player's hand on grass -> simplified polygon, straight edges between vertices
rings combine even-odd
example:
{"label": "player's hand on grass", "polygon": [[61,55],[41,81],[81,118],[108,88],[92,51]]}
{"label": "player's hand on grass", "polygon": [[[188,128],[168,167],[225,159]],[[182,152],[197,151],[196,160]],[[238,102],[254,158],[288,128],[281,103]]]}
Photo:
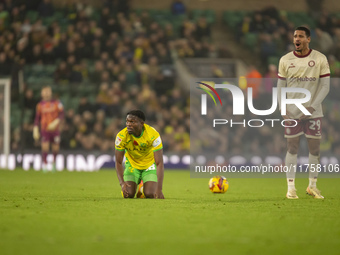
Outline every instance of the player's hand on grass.
{"label": "player's hand on grass", "polygon": [[124,181],[121,185],[122,190],[124,198],[128,197],[129,193],[128,192],[128,187],[131,187],[131,185],[130,185],[125,182]]}
{"label": "player's hand on grass", "polygon": [[39,130],[38,126],[34,126],[33,131],[33,137],[35,141],[38,141],[40,137]]}
{"label": "player's hand on grass", "polygon": [[[313,107],[306,107],[306,110],[312,114],[315,110]],[[304,115],[304,114],[298,119],[303,120],[307,119],[312,115]]]}
{"label": "player's hand on grass", "polygon": [[54,120],[47,126],[47,130],[50,131],[54,131],[57,127],[60,121],[58,118]]}
{"label": "player's hand on grass", "polygon": [[156,199],[164,199],[164,194],[163,196],[162,190],[157,190],[155,196]]}

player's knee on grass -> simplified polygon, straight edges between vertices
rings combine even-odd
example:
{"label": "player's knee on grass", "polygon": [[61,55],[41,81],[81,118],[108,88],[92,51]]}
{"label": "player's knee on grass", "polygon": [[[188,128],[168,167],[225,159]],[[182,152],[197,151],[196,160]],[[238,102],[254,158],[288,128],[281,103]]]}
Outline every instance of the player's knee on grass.
{"label": "player's knee on grass", "polygon": [[155,198],[155,193],[153,192],[149,192],[151,191],[147,192],[144,190],[144,194],[146,198]]}
{"label": "player's knee on grass", "polygon": [[129,193],[124,194],[124,198],[134,198],[135,194],[133,193],[127,192]]}
{"label": "player's knee on grass", "polygon": [[157,182],[149,181],[148,181],[144,183],[144,187],[143,191],[146,198],[155,198],[156,190],[157,186]]}

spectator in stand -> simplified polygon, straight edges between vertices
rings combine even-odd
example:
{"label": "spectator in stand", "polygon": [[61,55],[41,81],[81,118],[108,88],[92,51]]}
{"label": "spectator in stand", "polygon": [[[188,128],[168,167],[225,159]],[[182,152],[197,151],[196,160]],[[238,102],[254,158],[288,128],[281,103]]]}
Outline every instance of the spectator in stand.
{"label": "spectator in stand", "polygon": [[[25,91],[24,104],[24,108],[27,110],[32,110],[32,108],[35,112],[35,106],[37,105],[38,101],[38,100],[34,98],[33,90],[31,89],[26,89]],[[35,116],[35,113],[32,115]],[[33,117],[32,120],[34,120]]]}
{"label": "spectator in stand", "polygon": [[186,12],[186,8],[182,0],[173,0],[173,2],[171,6],[171,10],[174,15],[184,15]]}
{"label": "spectator in stand", "polygon": [[259,92],[259,86],[260,86],[262,81],[261,80],[262,76],[260,72],[254,67],[256,66],[250,66],[248,74],[246,75],[247,81],[247,87],[251,87],[253,91],[253,98],[257,99]]}
{"label": "spectator in stand", "polygon": [[70,75],[71,72],[70,71],[65,61],[61,61],[63,62],[60,62],[55,72],[54,73],[54,80],[59,83],[62,84],[64,83],[65,84],[69,83]]}
{"label": "spectator in stand", "polygon": [[[328,58],[330,67],[331,77],[340,77],[340,61],[337,60],[334,55],[329,55]],[[330,94],[332,94],[331,92]]]}
{"label": "spectator in stand", "polygon": [[236,38],[238,42],[240,42],[242,37],[252,31],[252,22],[251,18],[247,15],[245,16],[244,16],[242,21],[236,26]]}
{"label": "spectator in stand", "polygon": [[71,74],[70,72],[70,77],[69,79],[70,83],[80,83],[84,80],[83,79],[81,71],[81,66],[79,64],[75,64],[72,69]]}
{"label": "spectator in stand", "polygon": [[260,33],[264,31],[265,29],[265,23],[264,23],[262,14],[259,12],[255,12],[253,17],[252,24],[250,31],[251,32],[255,32]]}
{"label": "spectator in stand", "polygon": [[334,45],[334,42],[331,36],[326,32],[318,28],[316,28],[315,31],[316,37],[316,41],[317,45],[314,47],[318,50],[322,52],[327,55],[328,54],[329,54],[332,49]]}
{"label": "spectator in stand", "polygon": [[277,66],[273,64],[270,64],[268,67],[268,71],[265,76],[264,93],[272,93],[272,88],[276,86],[277,81],[277,77],[278,73]]}
{"label": "spectator in stand", "polygon": [[0,75],[4,75],[2,76],[8,75],[11,71],[11,64],[5,52],[0,52]]}
{"label": "spectator in stand", "polygon": [[40,61],[43,61],[44,57],[42,51],[42,46],[39,44],[35,44],[33,47],[32,51],[31,51],[26,60],[27,63],[30,64],[36,64]]}
{"label": "spectator in stand", "polygon": [[263,65],[266,66],[267,66],[268,58],[271,56],[275,56],[276,52],[276,45],[273,41],[273,38],[268,34],[262,34],[260,38],[260,44],[261,60]]}
{"label": "spectator in stand", "polygon": [[321,29],[321,30],[326,32],[330,34],[331,35],[333,35],[333,23],[331,18],[329,14],[328,16],[328,13],[324,12],[323,13],[320,17],[317,24],[317,27]]}
{"label": "spectator in stand", "polygon": [[334,41],[335,41],[333,50],[333,54],[336,58],[337,59],[339,60],[340,58],[340,28],[336,28],[335,30],[334,28]]}
{"label": "spectator in stand", "polygon": [[88,101],[88,97],[84,96],[80,98],[79,104],[77,112],[80,114],[82,114],[86,111],[93,113],[95,109],[93,104],[92,104]]}
{"label": "spectator in stand", "polygon": [[210,26],[207,22],[206,18],[203,16],[201,17],[200,17],[197,23],[196,27],[195,36],[196,40],[201,41],[207,39],[209,39],[211,35],[211,30]]}
{"label": "spectator in stand", "polygon": [[54,8],[51,2],[51,0],[43,0],[38,7],[38,11],[40,16],[44,17],[48,17],[53,16],[54,12]]}

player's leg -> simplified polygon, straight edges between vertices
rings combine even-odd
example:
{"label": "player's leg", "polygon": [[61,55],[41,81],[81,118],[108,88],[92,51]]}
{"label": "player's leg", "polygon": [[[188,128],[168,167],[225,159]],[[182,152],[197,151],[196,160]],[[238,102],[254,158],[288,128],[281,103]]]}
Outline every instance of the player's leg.
{"label": "player's leg", "polygon": [[157,187],[157,182],[152,181],[148,181],[144,183],[144,189],[143,187],[145,198],[155,198],[156,191]]}
{"label": "player's leg", "polygon": [[53,140],[51,148],[52,149],[53,157],[53,162],[52,171],[56,171],[56,158],[59,153],[60,149],[60,135],[57,133],[53,135]]}
{"label": "player's leg", "polygon": [[304,131],[307,138],[308,143],[309,155],[309,184],[306,190],[307,193],[315,198],[321,199],[325,198],[321,194],[321,192],[317,189],[316,184],[318,176],[318,169],[320,169],[320,154],[321,132],[321,118],[311,119],[306,121],[304,127]]}
{"label": "player's leg", "polygon": [[299,136],[291,138],[287,138],[287,152],[285,160],[285,164],[288,169],[287,174],[286,172],[287,184],[288,188],[286,197],[290,199],[297,199],[298,197],[296,194],[295,182],[295,178],[297,165],[297,154],[299,146],[300,140],[300,136]]}
{"label": "player's leg", "polygon": [[130,162],[126,158],[125,164],[125,168],[123,176],[124,180],[125,183],[126,181],[127,187],[127,193],[122,195],[125,198],[134,198],[136,193],[137,185],[140,182],[141,178],[141,174],[139,170],[131,166]]}
{"label": "player's leg", "polygon": [[134,198],[136,192],[137,184],[133,181],[125,181],[127,185],[127,194],[122,194],[124,198]]}
{"label": "player's leg", "polygon": [[299,148],[300,138],[300,137],[303,133],[303,126],[302,124],[299,120],[297,124],[295,127],[285,127],[285,136],[287,139],[287,152],[285,160],[285,164],[287,168],[286,176],[287,180],[287,184],[288,188],[287,192],[286,197],[290,199],[297,199],[298,197],[296,194],[295,181],[295,177],[297,166],[297,153]]}
{"label": "player's leg", "polygon": [[142,172],[142,179],[144,184],[143,187],[144,194],[146,198],[155,198],[156,191],[157,187],[157,172],[155,163],[147,169]]}
{"label": "player's leg", "polygon": [[318,176],[318,170],[320,166],[320,139],[307,138],[308,142],[309,154],[309,184],[306,190],[307,193],[315,198],[322,199],[324,198],[321,194],[320,190],[317,189],[316,184]]}
{"label": "player's leg", "polygon": [[41,145],[42,155],[42,168],[43,172],[47,172],[48,171],[47,166],[47,157],[50,147],[50,142],[47,140],[42,139]]}

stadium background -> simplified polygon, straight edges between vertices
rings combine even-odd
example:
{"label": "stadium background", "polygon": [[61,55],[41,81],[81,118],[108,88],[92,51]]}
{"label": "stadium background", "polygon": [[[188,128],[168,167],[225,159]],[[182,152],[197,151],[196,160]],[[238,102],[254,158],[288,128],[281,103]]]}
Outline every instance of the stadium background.
{"label": "stadium background", "polygon": [[[186,8],[185,15],[172,15],[170,9],[172,1],[85,1],[94,3],[93,7],[78,5],[83,1],[62,0],[54,1],[52,5],[38,7],[41,1],[33,0],[0,0],[0,76],[12,78],[11,123],[11,158],[18,163],[15,171],[0,171],[0,248],[1,254],[181,254],[275,254],[279,255],[292,254],[339,254],[340,241],[340,191],[339,178],[320,178],[318,185],[326,199],[318,200],[304,194],[308,181],[307,177],[296,181],[299,200],[285,200],[286,180],[278,178],[228,178],[230,188],[226,194],[212,194],[208,188],[208,179],[190,177],[189,171],[167,170],[177,164],[166,166],[164,185],[165,200],[122,199],[120,187],[114,171],[44,173],[37,171],[20,171],[20,154],[25,153],[28,167],[34,166],[34,160],[39,157],[40,147],[32,141],[32,123],[35,105],[39,98],[41,85],[51,84],[55,93],[65,104],[66,116],[62,150],[68,157],[68,169],[77,165],[100,165],[114,154],[112,147],[113,135],[124,126],[124,113],[132,107],[140,106],[147,111],[150,122],[158,128],[165,142],[165,155],[174,162],[181,162],[179,156],[188,155],[189,93],[188,86],[193,76],[220,77],[247,75],[252,65],[263,76],[276,77],[276,67],[267,68],[271,62],[276,64],[278,59],[289,47],[292,27],[306,23],[312,27],[314,48],[322,46],[330,61],[333,77],[339,77],[339,4],[335,1],[307,1],[321,4],[310,11],[306,1],[271,1],[276,10],[267,9],[269,1],[224,1],[220,0],[200,1],[184,1]],[[252,154],[258,153],[265,155],[270,151],[281,157],[285,150],[285,142],[282,136],[264,138],[265,134],[242,133],[231,133],[221,141],[221,148],[229,153],[242,151]],[[333,83],[325,105],[326,123],[322,154],[339,158],[338,142],[339,118],[339,84]],[[267,13],[278,15],[291,24],[277,35],[269,31]],[[111,6],[115,4],[109,12],[124,28],[107,21],[104,5]],[[199,28],[194,26],[202,15],[206,16],[210,29],[201,20]],[[317,40],[315,27],[329,32]],[[331,16],[319,24],[320,14],[327,10]],[[140,26],[137,18],[145,8],[150,18],[144,15]],[[264,90],[271,87],[259,87],[259,98],[267,97]],[[117,14],[117,10],[127,10],[128,18]],[[118,29],[123,37],[109,34]],[[135,37],[141,31],[147,31],[144,37]],[[264,145],[250,140],[256,136]],[[256,10],[260,12],[255,23],[253,19]],[[24,86],[20,87],[18,81],[23,78]],[[30,20],[22,24],[26,16]],[[31,31],[28,35],[21,31]],[[160,28],[151,21],[159,23]]]}
{"label": "stadium background", "polygon": [[[35,106],[40,97],[40,90],[43,85],[51,85],[55,94],[65,106],[65,117],[61,139],[61,150],[67,160],[59,168],[66,167],[70,169],[87,170],[90,164],[94,169],[114,154],[114,137],[124,126],[125,112],[138,107],[147,113],[147,123],[155,127],[162,135],[167,168],[173,167],[182,168],[187,165],[190,148],[190,134],[189,83],[191,77],[204,77],[225,78],[237,76],[275,78],[277,74],[277,66],[280,56],[292,49],[292,35],[295,25],[308,25],[312,30],[312,47],[326,54],[330,63],[332,78],[340,77],[340,6],[333,1],[289,1],[269,3],[265,1],[182,1],[185,6],[172,7],[173,1],[32,1],[0,0],[0,76],[11,78],[11,139],[12,167],[22,164],[26,167],[39,167],[39,145],[33,141],[32,132]],[[254,133],[250,130],[240,129],[223,138],[226,154],[251,154],[285,156],[285,141],[283,136],[268,137],[265,130]],[[340,84],[335,78],[324,106],[325,116],[323,126],[322,154],[337,158],[340,154],[340,136],[338,131],[340,127],[339,100]],[[257,97],[255,101],[260,103],[270,94],[273,83],[255,87]],[[306,144],[302,144],[302,153],[307,154]],[[25,155],[25,162],[18,158],[18,154]],[[106,156],[98,160],[99,155]],[[67,161],[75,163],[67,165]]]}

